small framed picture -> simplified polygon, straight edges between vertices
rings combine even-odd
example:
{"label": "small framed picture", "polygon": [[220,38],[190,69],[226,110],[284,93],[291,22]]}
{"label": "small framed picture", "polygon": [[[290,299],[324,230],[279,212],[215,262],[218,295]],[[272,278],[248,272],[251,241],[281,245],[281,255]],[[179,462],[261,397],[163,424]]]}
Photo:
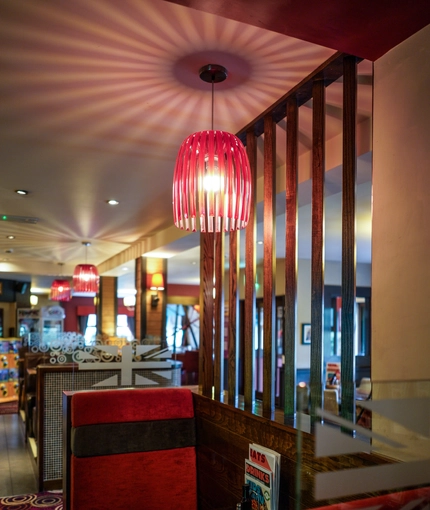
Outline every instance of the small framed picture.
{"label": "small framed picture", "polygon": [[311,324],[307,323],[302,323],[302,335],[301,340],[302,338],[302,344],[311,344]]}

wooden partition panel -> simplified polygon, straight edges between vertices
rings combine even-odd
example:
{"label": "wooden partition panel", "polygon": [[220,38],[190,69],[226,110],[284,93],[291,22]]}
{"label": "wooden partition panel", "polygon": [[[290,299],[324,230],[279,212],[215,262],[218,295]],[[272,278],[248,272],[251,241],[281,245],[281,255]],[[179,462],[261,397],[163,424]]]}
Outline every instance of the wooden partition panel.
{"label": "wooden partition panel", "polygon": [[[246,232],[245,300],[243,323],[244,339],[243,360],[238,360],[237,340],[238,336],[237,293],[238,275],[236,234],[230,234],[229,333],[229,403],[236,407],[238,386],[237,373],[238,366],[242,361],[244,377],[244,400],[246,409],[253,409],[255,402],[254,376],[255,280],[255,219],[256,151],[256,138],[264,134],[264,155],[263,182],[264,240],[263,276],[263,413],[266,418],[273,417],[275,406],[275,338],[276,324],[275,281],[276,251],[275,247],[276,153],[276,123],[286,118],[286,199],[285,203],[286,223],[284,352],[285,356],[283,400],[285,423],[296,417],[296,344],[298,336],[297,311],[297,284],[298,258],[299,108],[312,99],[313,116],[312,155],[312,206],[311,357],[310,375],[312,398],[311,412],[315,421],[317,407],[322,407],[323,381],[323,365],[324,222],[325,126],[325,88],[343,76],[344,91],[343,98],[343,199],[342,222],[343,227],[342,296],[345,305],[342,310],[342,414],[353,420],[354,408],[354,368],[353,345],[355,289],[355,189],[356,155],[355,143],[357,88],[356,66],[359,59],[337,52],[300,83],[243,129],[238,135],[247,148],[254,180],[253,203],[250,223]],[[214,317],[213,307],[214,248],[206,233],[202,237],[201,263],[202,321],[201,353],[204,395],[210,396],[214,386],[216,398],[220,399],[222,392],[222,358],[218,353],[224,342],[218,307]],[[216,281],[221,282],[221,265],[216,265]],[[213,339],[213,324],[217,335]],[[213,369],[213,359],[217,366]]]}
{"label": "wooden partition panel", "polygon": [[[315,501],[313,497],[314,478],[317,473],[338,469],[356,468],[387,463],[388,461],[376,455],[361,453],[346,455],[339,455],[335,459],[326,457],[315,458],[313,434],[302,433],[302,464],[297,471],[297,430],[277,422],[228,405],[197,394],[193,394],[196,420],[199,506],[200,510],[232,510],[240,500],[244,478],[244,462],[248,455],[249,443],[256,443],[278,451],[281,455],[280,501],[279,509],[290,510],[297,508],[295,497],[296,473],[300,473],[302,489],[300,507],[304,509],[336,503],[342,500]],[[347,501],[355,498],[351,497],[341,501]]]}

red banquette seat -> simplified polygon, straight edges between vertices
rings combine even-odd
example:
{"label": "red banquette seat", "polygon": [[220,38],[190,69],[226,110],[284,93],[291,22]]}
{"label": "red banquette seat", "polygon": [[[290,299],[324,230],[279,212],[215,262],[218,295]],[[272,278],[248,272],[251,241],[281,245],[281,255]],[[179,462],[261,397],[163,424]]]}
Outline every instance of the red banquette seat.
{"label": "red banquette seat", "polygon": [[183,508],[197,509],[197,488],[194,411],[191,390],[184,388],[98,390],[73,394],[71,405],[71,418],[72,422],[70,471],[71,475],[70,500],[70,510],[123,510],[138,509],[163,510]]}

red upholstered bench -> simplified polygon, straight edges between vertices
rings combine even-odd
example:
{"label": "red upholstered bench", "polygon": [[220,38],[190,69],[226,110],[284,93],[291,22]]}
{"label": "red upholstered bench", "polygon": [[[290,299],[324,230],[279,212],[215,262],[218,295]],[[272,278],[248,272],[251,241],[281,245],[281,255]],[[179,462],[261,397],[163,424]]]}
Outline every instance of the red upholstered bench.
{"label": "red upholstered bench", "polygon": [[70,486],[68,507],[72,510],[129,510],[133,509],[163,510],[183,508],[197,509],[197,487],[194,412],[192,394],[188,388],[162,388],[156,389],[104,390],[74,393],[71,402],[71,418],[72,424],[71,437]]}

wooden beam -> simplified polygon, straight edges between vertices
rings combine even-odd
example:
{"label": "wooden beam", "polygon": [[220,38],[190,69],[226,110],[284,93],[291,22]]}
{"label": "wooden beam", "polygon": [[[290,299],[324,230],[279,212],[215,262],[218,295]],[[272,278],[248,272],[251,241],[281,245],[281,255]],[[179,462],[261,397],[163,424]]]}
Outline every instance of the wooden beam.
{"label": "wooden beam", "polygon": [[285,323],[284,327],[285,381],[285,391],[284,414],[286,418],[294,417],[296,410],[296,343],[297,309],[297,265],[298,261],[297,250],[297,242],[298,234],[297,229],[298,207],[298,106],[295,97],[290,97],[287,103],[287,134],[286,157],[286,248],[285,271]]}
{"label": "wooden beam", "polygon": [[229,326],[228,343],[228,403],[236,407],[238,399],[238,369],[239,347],[239,304],[238,285],[239,263],[239,241],[240,231],[231,231],[229,237],[229,311],[228,322]]}
{"label": "wooden beam", "polygon": [[215,233],[215,294],[214,311],[215,315],[214,334],[214,399],[221,400],[224,388],[224,283],[224,250],[225,236],[224,232]]}
{"label": "wooden beam", "polygon": [[355,369],[354,346],[354,318],[356,287],[356,256],[355,233],[355,203],[356,181],[356,128],[357,106],[357,65],[356,58],[347,56],[344,61],[343,96],[344,105],[343,112],[343,161],[342,184],[342,300],[341,323],[341,384],[342,388],[341,407],[341,416],[350,421],[355,422]]}
{"label": "wooden beam", "polygon": [[325,169],[325,83],[321,80],[313,83],[313,112],[312,163],[312,245],[311,276],[311,371],[310,375],[311,411],[311,420],[316,422],[316,408],[322,408],[323,380],[323,316],[324,306],[323,302],[324,290],[324,193]]}
{"label": "wooden beam", "polygon": [[212,390],[214,377],[213,356],[213,329],[214,307],[213,291],[214,287],[213,281],[214,275],[214,233],[201,233],[200,268],[200,276],[201,280],[200,291],[200,308],[201,312],[200,333],[200,348],[199,371],[202,375],[199,381],[202,386],[202,393],[206,396],[212,397]]}
{"label": "wooden beam", "polygon": [[274,411],[275,401],[275,357],[276,353],[275,342],[275,295],[276,229],[276,213],[275,209],[276,197],[276,138],[275,123],[270,113],[264,119],[264,248],[263,271],[263,306],[264,310],[263,327],[263,413],[265,417],[271,418]]}
{"label": "wooden beam", "polygon": [[256,279],[256,213],[255,209],[256,201],[257,173],[257,140],[252,130],[249,130],[247,134],[247,143],[246,148],[251,170],[252,182],[252,191],[249,224],[246,229],[245,250],[245,291],[244,314],[244,357],[243,361],[244,383],[244,401],[245,409],[252,410],[255,399],[255,385],[254,381],[255,369],[255,352],[254,348],[255,334],[256,308],[256,291],[255,287]]}

